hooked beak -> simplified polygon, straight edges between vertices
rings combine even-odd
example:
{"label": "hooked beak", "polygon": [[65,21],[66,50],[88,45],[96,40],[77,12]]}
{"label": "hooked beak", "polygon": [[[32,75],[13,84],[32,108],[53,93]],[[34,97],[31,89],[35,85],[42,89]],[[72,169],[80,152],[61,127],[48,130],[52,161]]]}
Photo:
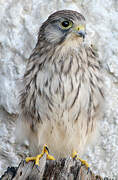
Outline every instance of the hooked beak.
{"label": "hooked beak", "polygon": [[75,35],[79,35],[78,36],[83,38],[84,40],[86,32],[85,31],[85,27],[81,25],[79,26],[78,26],[74,28],[73,27],[73,32],[77,34]]}

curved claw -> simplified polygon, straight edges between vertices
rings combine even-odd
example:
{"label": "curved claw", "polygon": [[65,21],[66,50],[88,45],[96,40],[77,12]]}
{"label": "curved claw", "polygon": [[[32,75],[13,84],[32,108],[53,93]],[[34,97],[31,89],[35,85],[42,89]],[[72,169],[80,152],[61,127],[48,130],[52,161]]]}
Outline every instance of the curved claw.
{"label": "curved claw", "polygon": [[87,175],[90,171],[90,167],[88,167],[88,170]]}

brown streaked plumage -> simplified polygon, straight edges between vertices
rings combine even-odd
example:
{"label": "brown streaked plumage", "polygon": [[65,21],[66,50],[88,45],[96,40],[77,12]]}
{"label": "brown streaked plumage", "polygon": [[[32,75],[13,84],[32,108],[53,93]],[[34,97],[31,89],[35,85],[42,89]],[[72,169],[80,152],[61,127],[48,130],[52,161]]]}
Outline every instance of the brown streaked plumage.
{"label": "brown streaked plumage", "polygon": [[28,62],[22,85],[22,91],[20,97],[20,113],[16,129],[18,140],[28,139],[30,146],[30,150],[31,154],[35,154],[40,153],[43,145],[47,144],[52,154],[57,157],[62,157],[67,155],[71,155],[72,151],[76,150],[80,155],[84,153],[86,147],[94,138],[99,126],[99,121],[102,117],[103,101],[104,101],[102,76],[100,63],[93,48],[84,43],[83,38],[84,37],[83,28],[85,31],[85,18],[79,12],[68,10],[61,10],[63,11],[58,11],[51,15],[42,25],[39,31],[38,41]]}

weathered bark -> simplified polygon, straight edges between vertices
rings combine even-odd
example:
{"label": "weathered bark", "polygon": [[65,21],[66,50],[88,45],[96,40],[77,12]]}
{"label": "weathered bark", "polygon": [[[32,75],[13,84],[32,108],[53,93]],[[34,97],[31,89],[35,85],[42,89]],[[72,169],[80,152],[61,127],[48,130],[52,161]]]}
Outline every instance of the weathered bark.
{"label": "weathered bark", "polygon": [[[57,161],[51,161],[47,160],[47,162],[45,156],[44,158],[40,160],[40,166],[37,167],[33,162],[26,163],[25,161],[21,161],[21,162],[17,168],[11,167],[13,168],[8,168],[6,172],[4,174],[0,179],[1,180],[102,180],[104,179],[99,176],[96,176],[83,165],[81,163],[79,160],[74,160],[70,158],[65,159],[61,159]],[[108,178],[103,178],[106,180],[108,180]]]}

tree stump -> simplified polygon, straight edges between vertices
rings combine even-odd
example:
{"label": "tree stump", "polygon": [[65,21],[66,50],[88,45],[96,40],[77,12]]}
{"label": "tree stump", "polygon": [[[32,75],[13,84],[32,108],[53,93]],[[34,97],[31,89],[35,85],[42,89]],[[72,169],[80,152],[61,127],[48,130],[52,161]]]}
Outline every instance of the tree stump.
{"label": "tree stump", "polygon": [[[33,161],[32,163],[31,161],[27,163],[23,160],[20,163],[18,167],[9,167],[2,177],[1,176],[0,180],[103,180],[103,178],[99,176],[97,176],[86,168],[84,165],[83,166],[79,160],[75,160],[71,158],[61,159],[53,161],[47,160],[46,159],[45,155],[40,161],[40,166],[36,166]],[[108,178],[104,178],[104,180],[108,180]]]}

